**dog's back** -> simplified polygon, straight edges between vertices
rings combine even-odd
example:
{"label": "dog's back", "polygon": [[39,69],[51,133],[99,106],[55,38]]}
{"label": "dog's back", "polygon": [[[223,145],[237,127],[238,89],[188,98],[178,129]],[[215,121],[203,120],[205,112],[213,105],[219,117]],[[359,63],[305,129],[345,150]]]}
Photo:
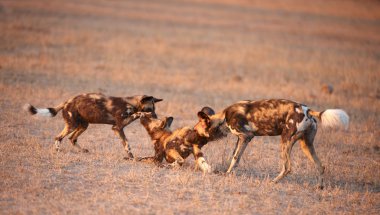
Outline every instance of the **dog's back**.
{"label": "dog's back", "polygon": [[288,120],[293,119],[294,123],[302,121],[304,114],[303,107],[307,107],[300,104],[289,100],[277,99],[270,99],[272,100],[250,101],[242,101],[228,107],[224,110],[226,122],[230,127],[233,133],[234,127],[243,126],[243,129],[253,132],[255,136],[271,136],[280,135],[286,127]]}
{"label": "dog's back", "polygon": [[343,110],[337,109],[330,109],[320,112],[315,111],[311,109],[306,105],[289,100],[281,99],[268,99],[270,100],[251,101],[247,100],[236,103],[228,107],[224,111],[225,120],[230,129],[233,134],[236,129],[252,133],[255,136],[275,136],[283,134],[285,132],[290,133],[298,131],[303,131],[313,124],[317,123],[317,118],[321,121],[323,126],[330,127],[334,127],[339,126],[344,127],[348,127],[348,116]]}

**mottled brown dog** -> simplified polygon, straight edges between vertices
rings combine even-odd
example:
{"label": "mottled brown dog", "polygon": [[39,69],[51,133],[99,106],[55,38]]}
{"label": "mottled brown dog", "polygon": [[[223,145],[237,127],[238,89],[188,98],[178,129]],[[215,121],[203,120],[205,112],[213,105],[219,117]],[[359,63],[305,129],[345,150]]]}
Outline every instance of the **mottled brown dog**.
{"label": "mottled brown dog", "polygon": [[302,150],[305,154],[317,167],[319,174],[318,180],[320,188],[323,188],[323,178],[324,168],[318,158],[314,148],[313,143],[317,130],[317,119],[321,122],[322,126],[329,127],[341,126],[348,129],[349,117],[343,110],[337,109],[330,109],[320,112],[315,111],[303,104],[288,100],[278,99],[270,99],[272,100],[252,101],[248,100],[239,102],[228,107],[220,113],[210,116],[204,115],[205,119],[210,121],[210,133],[215,132],[223,126],[227,126],[232,133],[239,137],[236,144],[231,163],[226,173],[231,172],[238,164],[243,153],[248,144],[254,136],[274,136],[281,135],[281,145],[282,151],[281,155],[282,161],[282,171],[272,182],[276,182],[286,176],[291,170],[290,156],[293,145],[298,140],[300,140]]}
{"label": "mottled brown dog", "polygon": [[68,135],[72,145],[81,151],[88,152],[88,150],[80,147],[77,142],[78,137],[86,130],[89,124],[108,124],[113,125],[112,130],[121,138],[124,148],[127,153],[129,158],[134,158],[124,133],[123,128],[139,117],[138,112],[147,112],[151,113],[152,117],[156,117],[155,110],[155,104],[163,99],[158,99],[151,96],[141,95],[143,96],[121,97],[116,97],[108,96],[98,93],[88,93],[79,95],[64,102],[53,108],[47,108],[43,109],[37,108],[27,103],[26,108],[31,114],[54,117],[58,112],[62,110],[62,115],[66,125],[62,131],[55,139],[55,146],[58,151],[60,148],[60,144],[63,138]]}
{"label": "mottled brown dog", "polygon": [[183,127],[171,132],[170,127],[174,117],[167,117],[163,119],[156,119],[144,114],[140,119],[141,124],[145,127],[153,142],[155,151],[155,156],[151,157],[138,158],[139,161],[144,161],[153,162],[160,165],[164,159],[173,166],[177,165],[181,166],[189,155],[193,153],[197,166],[205,173],[211,172],[211,168],[207,163],[200,149],[209,142],[219,138],[224,135],[222,133],[214,132],[212,136],[208,134],[208,129],[211,125],[204,115],[205,115],[206,109],[202,109],[204,110],[198,113],[199,121],[193,129],[189,127]]}

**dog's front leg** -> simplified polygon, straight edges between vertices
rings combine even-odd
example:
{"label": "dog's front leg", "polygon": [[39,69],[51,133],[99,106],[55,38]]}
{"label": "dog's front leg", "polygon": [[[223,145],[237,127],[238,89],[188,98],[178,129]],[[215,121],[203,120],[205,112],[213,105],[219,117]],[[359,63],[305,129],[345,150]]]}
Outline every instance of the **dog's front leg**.
{"label": "dog's front leg", "polygon": [[133,155],[127,139],[125,135],[123,130],[124,126],[113,125],[112,129],[115,133],[121,140],[121,142],[124,148],[127,153],[127,155],[126,159],[133,159],[134,156]]}
{"label": "dog's front leg", "polygon": [[196,144],[193,144],[193,152],[194,158],[196,162],[196,167],[199,167],[203,173],[210,173],[212,169],[210,165],[208,164],[203,156],[203,152],[202,154],[200,147]]}
{"label": "dog's front leg", "polygon": [[233,156],[229,167],[227,171],[227,173],[228,173],[232,172],[233,168],[234,168],[238,165],[241,158],[248,144],[253,137],[247,137],[247,136],[243,134],[238,136],[238,140],[236,144]]}
{"label": "dog's front leg", "polygon": [[155,152],[154,161],[157,166],[162,166],[162,162],[165,156],[165,151],[163,147],[162,146],[159,141],[155,140],[154,143]]}
{"label": "dog's front leg", "polygon": [[137,119],[146,114],[147,113],[140,112],[139,112],[132,114],[125,118],[121,118],[123,119],[122,123],[121,123],[124,127],[128,125]]}
{"label": "dog's front leg", "polygon": [[132,153],[127,139],[125,135],[123,130],[125,126],[129,125],[131,123],[135,120],[141,117],[144,113],[140,112],[138,112],[131,115],[126,118],[122,118],[122,115],[115,117],[116,119],[116,126],[115,124],[112,128],[117,136],[122,140],[121,142],[124,148],[127,153],[127,155],[126,159],[133,159],[134,157]]}

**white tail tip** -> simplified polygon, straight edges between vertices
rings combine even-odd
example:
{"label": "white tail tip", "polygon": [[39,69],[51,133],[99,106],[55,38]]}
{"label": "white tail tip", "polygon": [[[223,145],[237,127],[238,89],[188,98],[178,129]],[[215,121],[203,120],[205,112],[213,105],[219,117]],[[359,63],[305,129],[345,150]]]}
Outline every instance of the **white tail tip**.
{"label": "white tail tip", "polygon": [[343,110],[339,109],[328,109],[324,111],[321,116],[322,126],[326,128],[327,127],[331,127],[329,128],[336,127],[340,127],[345,129],[346,130],[348,129],[349,125],[349,117],[347,113]]}
{"label": "white tail tip", "polygon": [[45,117],[52,117],[54,116],[48,108],[41,109],[37,108],[36,108],[30,104],[25,104],[23,107],[24,110],[28,112],[32,115],[44,116]]}

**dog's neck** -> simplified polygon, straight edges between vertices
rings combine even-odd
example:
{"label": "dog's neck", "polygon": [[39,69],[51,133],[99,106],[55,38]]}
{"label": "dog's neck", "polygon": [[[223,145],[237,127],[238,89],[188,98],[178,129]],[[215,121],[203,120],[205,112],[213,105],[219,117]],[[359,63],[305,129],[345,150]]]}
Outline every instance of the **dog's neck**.
{"label": "dog's neck", "polygon": [[141,96],[134,96],[130,97],[123,97],[123,100],[129,104],[136,108],[137,107],[139,106],[139,101],[142,99],[139,97],[143,97]]}
{"label": "dog's neck", "polygon": [[224,121],[225,119],[225,111],[221,111],[223,112],[217,113],[215,114],[210,117],[211,121],[212,120]]}
{"label": "dog's neck", "polygon": [[150,132],[149,133],[150,136],[152,140],[157,140],[164,139],[171,135],[172,133],[173,132],[163,129],[156,129]]}
{"label": "dog's neck", "polygon": [[192,129],[190,132],[189,131],[185,137],[186,141],[184,142],[187,143],[194,144],[202,146],[208,143],[208,138],[200,135],[196,130]]}

